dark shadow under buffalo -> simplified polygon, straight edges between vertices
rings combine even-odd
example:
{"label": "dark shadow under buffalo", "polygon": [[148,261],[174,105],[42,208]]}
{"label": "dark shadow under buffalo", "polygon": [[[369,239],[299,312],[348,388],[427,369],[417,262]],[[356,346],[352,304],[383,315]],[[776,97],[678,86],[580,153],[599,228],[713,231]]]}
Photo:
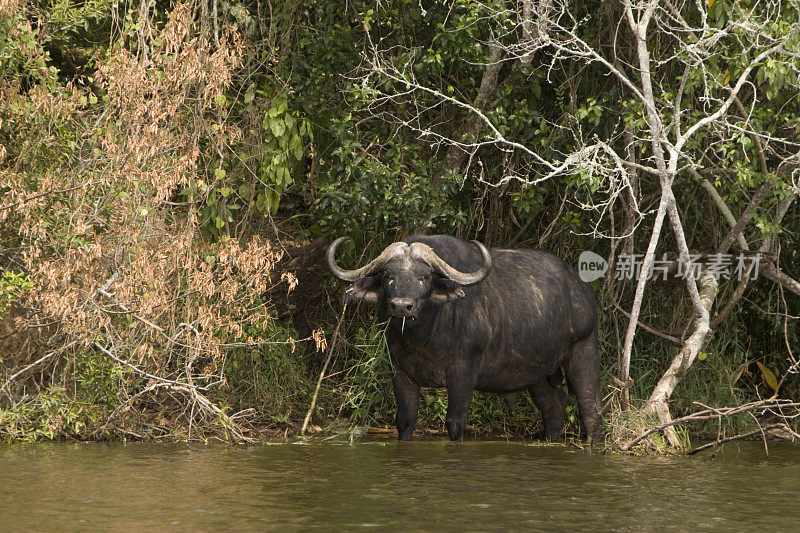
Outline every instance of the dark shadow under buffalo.
{"label": "dark shadow under buffalo", "polygon": [[390,319],[386,334],[391,356],[396,372],[392,382],[398,407],[397,426],[400,440],[411,440],[416,424],[420,387],[447,387],[448,394],[446,425],[451,440],[461,441],[474,390],[498,393],[508,398],[527,388],[543,417],[545,438],[558,441],[565,421],[566,396],[561,388],[562,368],[578,401],[583,429],[589,437],[595,435],[598,415],[598,314],[593,291],[569,265],[551,253],[527,249],[487,249],[475,240],[471,243],[452,237],[415,235],[393,244],[367,265],[356,270],[342,270],[335,262],[336,249],[346,238],[338,238],[328,250],[328,264],[336,278],[353,283],[346,291],[347,298],[377,303],[382,320]]}

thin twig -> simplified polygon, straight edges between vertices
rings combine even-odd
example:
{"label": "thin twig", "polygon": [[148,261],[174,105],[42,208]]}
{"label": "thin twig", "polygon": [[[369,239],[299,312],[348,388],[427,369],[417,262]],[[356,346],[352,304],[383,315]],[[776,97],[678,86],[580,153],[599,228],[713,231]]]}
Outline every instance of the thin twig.
{"label": "thin twig", "polygon": [[0,212],[28,202],[38,198],[52,194],[56,194],[69,192],[86,187],[99,183],[95,181],[91,181],[84,184],[69,188],[65,189],[47,191],[33,195],[10,204],[5,205],[0,207]]}
{"label": "thin twig", "polygon": [[[5,390],[16,378],[42,363],[72,346],[77,343],[73,342],[59,349],[49,353],[43,356],[14,374],[6,380],[6,382],[0,387],[0,391]],[[11,395],[10,388],[6,394],[10,397]]]}
{"label": "thin twig", "polygon": [[138,374],[153,380],[172,385],[183,386],[196,389],[200,388],[195,385],[179,382],[151,374],[122,359],[118,358],[114,354],[95,341],[94,345],[110,358],[116,362],[132,370]]}
{"label": "thin twig", "polygon": [[343,305],[341,314],[338,320],[324,365],[317,381],[315,389],[310,406],[306,415],[301,429],[300,434],[304,435],[310,420],[314,412],[319,391],[330,361],[335,350],[341,326],[344,318],[347,305],[346,300]]}
{"label": "thin twig", "polygon": [[709,448],[718,446],[725,443],[749,438],[759,434],[763,437],[765,432],[780,428],[785,428],[785,424],[773,424],[768,426],[743,434],[733,436],[719,439],[719,438],[715,441],[697,447],[688,452],[687,455],[693,455]]}
{"label": "thin twig", "polygon": [[[676,337],[660,332],[649,326],[645,324],[640,321],[637,321],[638,326],[644,330],[650,333],[666,340],[672,343],[680,346],[682,344],[680,340]],[[630,319],[630,314],[621,307],[614,301],[611,302],[617,310],[621,312]]]}

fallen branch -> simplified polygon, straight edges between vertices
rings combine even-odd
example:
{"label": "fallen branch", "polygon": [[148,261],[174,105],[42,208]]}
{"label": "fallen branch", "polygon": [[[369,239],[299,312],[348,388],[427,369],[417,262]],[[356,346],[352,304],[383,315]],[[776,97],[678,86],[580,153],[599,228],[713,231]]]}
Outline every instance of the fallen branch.
{"label": "fallen branch", "polygon": [[234,420],[215,404],[203,395],[199,390],[206,390],[208,387],[199,387],[193,384],[183,383],[151,374],[122,359],[117,357],[110,351],[95,341],[94,345],[112,360],[132,370],[136,373],[157,382],[150,385],[142,392],[146,392],[161,388],[182,393],[188,395],[194,403],[199,404],[202,409],[218,418],[220,424],[237,440],[246,443],[253,443],[254,441],[243,434]]}
{"label": "fallen branch", "polygon": [[709,448],[718,446],[718,445],[738,440],[746,439],[754,436],[760,434],[764,437],[765,433],[772,430],[780,428],[786,428],[786,424],[773,424],[744,434],[742,434],[724,438],[718,438],[716,441],[705,444],[695,448],[688,452],[687,455],[693,455]]}
{"label": "fallen branch", "polygon": [[[620,447],[620,451],[627,451],[652,434],[670,427],[677,425],[681,425],[688,422],[701,421],[721,418],[754,411],[761,409],[761,414],[773,408],[795,408],[800,410],[800,403],[786,399],[770,398],[740,405],[735,407],[707,408],[701,411],[677,418],[649,429],[630,441],[623,443]],[[782,414],[778,416],[789,419],[791,416]],[[695,405],[702,405],[695,401]]]}

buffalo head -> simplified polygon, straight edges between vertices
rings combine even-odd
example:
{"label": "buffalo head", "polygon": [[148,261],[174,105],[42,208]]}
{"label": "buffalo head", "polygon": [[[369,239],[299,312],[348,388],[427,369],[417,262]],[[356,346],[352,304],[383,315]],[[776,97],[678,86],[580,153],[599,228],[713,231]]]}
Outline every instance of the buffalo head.
{"label": "buffalo head", "polygon": [[383,304],[392,316],[416,318],[427,303],[437,304],[464,297],[464,292],[461,287],[479,283],[490,273],[492,265],[492,259],[487,249],[477,241],[472,241],[478,248],[484,261],[479,270],[471,273],[460,272],[440,258],[429,245],[417,242],[410,244],[403,242],[396,242],[390,245],[377,257],[363,267],[353,270],[344,270],[337,265],[335,259],[336,250],[347,237],[340,237],[330,246],[327,255],[328,266],[336,278],[353,283],[345,292],[349,298]]}

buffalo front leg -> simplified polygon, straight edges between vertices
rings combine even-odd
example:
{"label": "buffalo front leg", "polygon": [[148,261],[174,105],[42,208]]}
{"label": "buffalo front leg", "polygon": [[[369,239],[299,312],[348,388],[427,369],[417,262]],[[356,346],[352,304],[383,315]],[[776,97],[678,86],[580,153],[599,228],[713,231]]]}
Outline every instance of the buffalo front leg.
{"label": "buffalo front leg", "polygon": [[463,440],[463,435],[474,390],[473,379],[469,372],[466,372],[460,369],[450,369],[447,373],[447,378],[446,383],[448,394],[448,403],[446,419],[446,425],[450,440],[459,442]]}
{"label": "buffalo front leg", "polygon": [[398,370],[393,379],[393,386],[397,407],[397,413],[396,422],[399,440],[412,440],[414,431],[417,421],[417,415],[420,391],[419,386],[410,379],[407,374]]}

